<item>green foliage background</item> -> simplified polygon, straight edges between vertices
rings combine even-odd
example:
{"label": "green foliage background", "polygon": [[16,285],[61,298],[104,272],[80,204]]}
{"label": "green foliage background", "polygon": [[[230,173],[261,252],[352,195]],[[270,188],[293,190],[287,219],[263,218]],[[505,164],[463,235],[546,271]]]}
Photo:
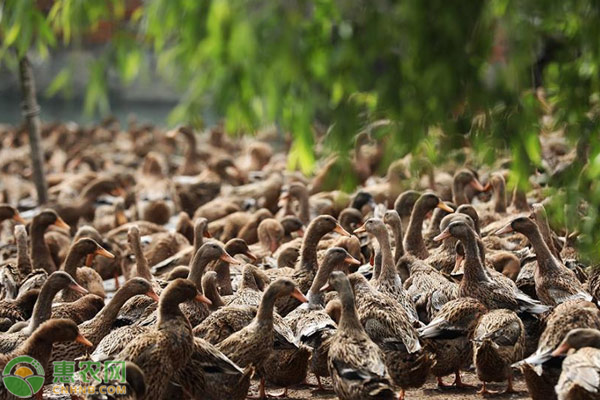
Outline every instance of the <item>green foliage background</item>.
{"label": "green foliage background", "polygon": [[[27,51],[35,51],[43,56],[60,43],[73,44],[102,27],[100,21],[109,21],[114,32],[102,56],[89,65],[90,79],[83,108],[89,113],[106,113],[109,109],[106,83],[108,66],[116,67],[125,85],[144,71],[144,51],[156,54],[158,70],[185,91],[180,103],[172,112],[170,123],[189,122],[200,126],[202,112],[207,106],[226,118],[227,130],[238,133],[250,132],[272,122],[295,137],[289,165],[310,173],[315,161],[315,126],[328,126],[324,148],[345,155],[352,146],[355,133],[381,118],[392,122],[373,134],[386,140],[387,160],[410,152],[419,152],[433,164],[444,162],[449,149],[471,144],[479,161],[492,163],[506,148],[513,156],[510,185],[526,188],[531,172],[543,167],[538,133],[562,128],[570,140],[590,149],[589,164],[583,158],[550,182],[555,205],[549,209],[554,221],[582,231],[581,243],[591,257],[598,258],[597,214],[600,201],[600,146],[598,122],[600,43],[600,3],[593,0],[488,0],[484,1],[412,0],[323,0],[305,1],[147,0],[130,14],[125,0],[3,0],[0,17],[0,57],[8,66]],[[533,89],[537,61],[543,60],[542,78],[552,116],[550,126],[542,126],[543,108]],[[56,77],[47,94],[55,95],[70,86],[67,70]],[[584,219],[578,217],[582,200],[588,201]]]}

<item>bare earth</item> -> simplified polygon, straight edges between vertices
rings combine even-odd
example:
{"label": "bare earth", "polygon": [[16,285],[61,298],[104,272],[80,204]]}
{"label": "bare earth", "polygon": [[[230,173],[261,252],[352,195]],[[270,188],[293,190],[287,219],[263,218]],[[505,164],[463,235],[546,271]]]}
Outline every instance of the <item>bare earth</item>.
{"label": "bare earth", "polygon": [[[420,399],[457,400],[476,399],[480,399],[484,397],[476,393],[481,388],[481,384],[474,373],[468,372],[463,372],[461,376],[464,383],[475,385],[475,388],[458,389],[454,388],[438,389],[437,384],[434,378],[430,378],[426,385],[418,389],[407,390],[405,400]],[[315,377],[309,374],[308,379],[308,383],[313,386],[300,385],[292,387],[288,391],[288,397],[280,397],[284,400],[319,399],[338,399],[332,390],[325,392],[318,392],[316,389],[316,381]],[[484,398],[496,399],[509,399],[513,400],[522,399],[530,399],[524,380],[520,374],[515,373],[514,388],[519,392],[515,394],[499,394],[489,395]],[[488,390],[503,391],[506,387],[506,383],[492,383],[488,385]],[[258,382],[253,382],[248,395],[256,395],[258,392]],[[282,394],[282,389],[278,388],[268,387],[267,392],[272,395]],[[322,382],[326,388],[331,389],[331,384],[329,379],[323,379]],[[453,376],[449,376],[444,379],[445,384],[449,384],[454,380]]]}

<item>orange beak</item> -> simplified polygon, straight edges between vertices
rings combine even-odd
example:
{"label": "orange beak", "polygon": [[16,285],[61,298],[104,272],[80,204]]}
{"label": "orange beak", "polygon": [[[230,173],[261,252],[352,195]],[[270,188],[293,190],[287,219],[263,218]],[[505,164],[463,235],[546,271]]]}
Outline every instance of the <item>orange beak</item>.
{"label": "orange beak", "polygon": [[464,258],[462,255],[458,254],[456,254],[455,261],[455,265],[451,275],[458,272],[460,269],[461,264],[464,259]]}
{"label": "orange beak", "polygon": [[355,229],[353,232],[355,234],[366,232],[365,224],[363,224],[363,225]]}
{"label": "orange beak", "polygon": [[361,264],[360,261],[351,256],[347,256],[344,260],[344,262],[353,265],[359,265]]}
{"label": "orange beak", "polygon": [[18,223],[25,225],[26,223],[26,221],[21,217],[19,213],[15,213],[15,215],[11,218]]}
{"label": "orange beak", "polygon": [[511,224],[513,223],[508,223],[507,225],[495,232],[495,235],[499,235],[507,233],[513,232],[514,230]]}
{"label": "orange beak", "polygon": [[249,258],[253,261],[255,261],[259,258],[257,256],[250,251],[249,250],[243,253],[243,254]]}
{"label": "orange beak", "polygon": [[55,221],[53,225],[57,227],[62,228],[68,230],[70,230],[70,227],[62,218],[58,217],[56,221]]}
{"label": "orange beak", "polygon": [[222,261],[226,262],[230,264],[240,264],[242,263],[231,256],[231,255],[226,252],[225,252],[218,258]]}
{"label": "orange beak", "polygon": [[85,295],[89,293],[88,290],[87,290],[78,284],[76,283],[72,283],[67,286],[70,288],[70,289],[81,294]]}
{"label": "orange beak", "polygon": [[352,235],[346,231],[342,226],[337,223],[335,229],[334,227],[334,232],[336,232],[341,235],[344,236],[350,237]]}
{"label": "orange beak", "polygon": [[93,347],[94,346],[92,342],[91,342],[87,339],[80,333],[76,338],[75,341],[79,343],[89,347]]}
{"label": "orange beak", "polygon": [[485,189],[482,191],[487,191],[491,189],[492,187],[490,182],[487,182],[483,189]]}
{"label": "orange beak", "polygon": [[371,254],[369,259],[369,263],[372,267],[373,266],[375,261],[375,257],[374,254]]}
{"label": "orange beak", "polygon": [[100,247],[101,248],[96,249],[94,253],[94,255],[98,255],[103,257],[111,259],[115,258],[115,256],[104,248]]}
{"label": "orange beak", "polygon": [[302,294],[298,288],[294,288],[293,292],[289,295],[292,297],[300,301],[300,302],[307,303],[308,301],[304,295]]}
{"label": "orange beak", "polygon": [[563,342],[559,347],[552,352],[552,356],[557,356],[566,354],[570,348],[571,348],[569,344],[565,342]]}
{"label": "orange beak", "polygon": [[441,201],[437,204],[437,208],[439,208],[449,213],[453,213],[454,211],[454,210],[442,201]]}
{"label": "orange beak", "polygon": [[144,294],[152,299],[157,302],[159,301],[159,296],[153,291],[155,290],[150,289],[149,291]]}
{"label": "orange beak", "polygon": [[208,305],[212,305],[212,301],[209,299],[204,295],[200,293],[196,295],[195,300],[199,301],[200,302],[204,303]]}
{"label": "orange beak", "polygon": [[333,290],[333,287],[328,283],[327,283],[321,287],[320,290],[321,292],[325,292]]}
{"label": "orange beak", "polygon": [[470,183],[471,186],[478,191],[482,192],[486,190],[479,181],[475,178],[473,178],[473,179]]}
{"label": "orange beak", "polygon": [[279,245],[275,240],[271,240],[270,247],[271,254],[272,253],[274,253],[277,249],[279,246]]}
{"label": "orange beak", "polygon": [[441,241],[452,236],[449,231],[450,230],[446,229],[438,235],[433,238],[434,241]]}
{"label": "orange beak", "polygon": [[211,238],[213,237],[211,233],[206,229],[205,229],[203,233],[203,236],[206,238]]}

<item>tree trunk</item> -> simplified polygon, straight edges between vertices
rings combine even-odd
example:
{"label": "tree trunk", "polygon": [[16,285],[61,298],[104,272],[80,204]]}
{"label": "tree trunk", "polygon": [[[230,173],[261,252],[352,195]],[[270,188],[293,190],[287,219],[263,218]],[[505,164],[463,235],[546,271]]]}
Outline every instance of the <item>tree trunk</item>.
{"label": "tree trunk", "polygon": [[33,171],[33,179],[37,190],[38,204],[43,206],[47,201],[47,185],[44,170],[44,158],[41,140],[39,115],[40,109],[37,103],[36,97],[35,86],[31,65],[27,55],[24,55],[19,62],[20,80],[23,98],[22,107],[22,112],[28,127],[29,139],[31,151],[31,159]]}

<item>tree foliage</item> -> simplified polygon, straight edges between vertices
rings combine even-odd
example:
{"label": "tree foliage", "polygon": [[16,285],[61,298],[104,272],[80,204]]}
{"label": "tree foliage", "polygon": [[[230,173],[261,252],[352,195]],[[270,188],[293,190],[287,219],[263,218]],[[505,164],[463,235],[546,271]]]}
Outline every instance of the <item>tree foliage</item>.
{"label": "tree foliage", "polygon": [[[443,162],[451,153],[445,149],[471,145],[479,162],[493,162],[505,149],[513,155],[510,185],[526,188],[532,171],[544,168],[538,136],[543,131],[564,130],[567,137],[591,155],[588,165],[583,158],[551,180],[550,187],[559,188],[550,211],[555,220],[583,231],[582,242],[596,258],[600,234],[595,233],[600,193],[600,148],[598,121],[600,46],[599,3],[592,0],[559,1],[495,0],[477,1],[363,0],[353,1],[325,0],[246,1],[206,0],[146,0],[130,13],[125,0],[54,0],[46,9],[32,0],[4,0],[0,22],[1,58],[10,65],[13,48],[19,53],[32,49],[43,55],[59,43],[70,44],[105,28],[109,21],[112,35],[102,56],[89,65],[90,79],[84,105],[87,112],[106,112],[109,108],[106,85],[108,66],[115,67],[125,84],[136,78],[146,67],[143,52],[150,51],[157,57],[157,70],[183,90],[182,99],[171,115],[170,123],[189,122],[199,125],[206,107],[225,118],[229,132],[245,133],[272,122],[295,136],[289,166],[310,172],[315,160],[315,126],[326,126],[325,148],[346,155],[353,144],[352,137],[373,122],[384,119],[392,121],[383,129],[374,130],[373,135],[386,140],[387,160],[416,150],[433,163]],[[69,84],[67,74],[59,74],[49,91],[54,95]],[[576,218],[583,199],[587,200],[586,219]],[[536,96],[537,85],[545,87],[546,102]]]}

